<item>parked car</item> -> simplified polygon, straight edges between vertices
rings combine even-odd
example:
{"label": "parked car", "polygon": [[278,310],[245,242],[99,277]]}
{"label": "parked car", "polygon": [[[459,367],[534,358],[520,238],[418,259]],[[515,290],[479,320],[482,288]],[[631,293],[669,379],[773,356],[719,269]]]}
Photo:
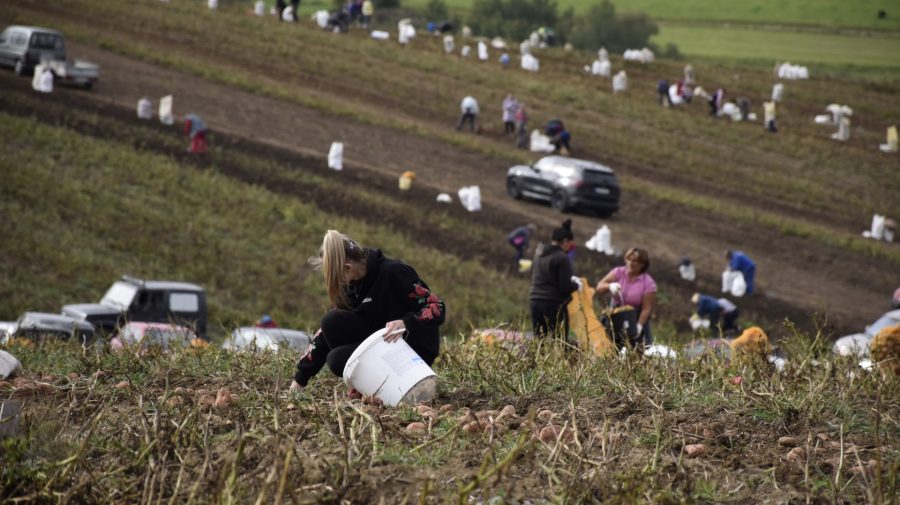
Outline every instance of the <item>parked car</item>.
{"label": "parked car", "polygon": [[619,210],[620,187],[613,169],[595,162],[553,155],[544,157],[532,165],[517,165],[510,168],[507,174],[507,193],[516,200],[524,197],[547,201],[558,211],[563,212],[573,209],[593,211],[606,218]]}
{"label": "parked car", "polygon": [[311,341],[311,337],[305,332],[297,330],[278,328],[240,327],[233,331],[230,338],[225,341],[222,346],[224,349],[237,350],[270,350],[276,352],[284,345],[293,350],[300,352],[306,351]]}
{"label": "parked car", "polygon": [[90,343],[94,337],[94,330],[91,324],[77,319],[57,314],[34,312],[25,312],[20,316],[13,329],[7,333],[2,342],[6,343],[13,338],[21,338],[30,340],[39,341],[49,338],[65,340],[75,340],[81,343]]}
{"label": "parked car", "polygon": [[842,356],[850,356],[855,355],[859,357],[865,357],[869,356],[869,349],[872,341],[877,334],[883,329],[887,327],[900,324],[900,309],[890,311],[884,314],[872,324],[867,326],[863,332],[844,336],[836,340],[833,346],[833,352]]}
{"label": "parked car", "polygon": [[129,322],[119,328],[112,340],[114,346],[119,345],[135,345],[139,344],[143,346],[157,345],[165,349],[176,346],[183,347],[190,345],[191,340],[196,336],[193,330],[187,327],[165,323]]}
{"label": "parked car", "polygon": [[113,283],[99,303],[76,304],[66,305],[62,308],[62,314],[92,323],[98,333],[111,333],[117,328],[127,322],[149,322],[177,324],[192,327],[198,336],[206,339],[207,319],[207,305],[205,290],[196,284],[170,281],[147,281],[125,275],[120,280]]}
{"label": "parked car", "polygon": [[27,75],[33,72],[36,65],[43,61],[49,65],[55,77],[65,82],[91,88],[99,77],[99,65],[82,60],[67,61],[64,36],[56,30],[32,26],[11,25],[0,34],[0,64],[12,67],[17,75]]}

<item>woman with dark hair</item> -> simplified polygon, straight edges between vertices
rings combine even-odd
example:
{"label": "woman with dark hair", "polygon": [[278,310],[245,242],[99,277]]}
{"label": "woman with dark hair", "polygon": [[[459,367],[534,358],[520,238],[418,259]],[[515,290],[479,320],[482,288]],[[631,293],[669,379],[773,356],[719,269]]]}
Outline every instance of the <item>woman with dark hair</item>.
{"label": "woman with dark hair", "polygon": [[348,237],[335,230],[329,230],[325,235],[319,255],[309,259],[311,263],[322,270],[326,289],[332,308],[324,317],[308,351],[299,361],[291,388],[295,390],[306,386],[308,382],[326,363],[335,375],[342,376],[344,367],[354,350],[370,335],[383,328],[387,329],[384,339],[391,343],[403,337],[413,350],[430,366],[439,354],[439,327],[445,320],[445,306],[442,300],[432,293],[413,268],[400,261],[385,257],[380,250],[364,248]]}
{"label": "woman with dark hair", "polygon": [[538,248],[532,266],[533,274],[530,295],[530,309],[534,334],[539,337],[554,336],[566,339],[568,332],[568,322],[567,305],[571,297],[571,293],[579,289],[579,282],[573,275],[573,269],[567,254],[574,246],[574,237],[571,227],[571,220],[566,220],[561,227],[553,230],[550,245],[542,248]]}
{"label": "woman with dark hair", "polygon": [[637,314],[637,333],[644,344],[648,345],[652,343],[652,335],[649,322],[655,307],[657,287],[656,283],[648,273],[650,262],[648,252],[641,248],[630,248],[625,255],[625,265],[614,268],[602,279],[597,283],[595,294],[611,293],[614,307],[632,306]]}

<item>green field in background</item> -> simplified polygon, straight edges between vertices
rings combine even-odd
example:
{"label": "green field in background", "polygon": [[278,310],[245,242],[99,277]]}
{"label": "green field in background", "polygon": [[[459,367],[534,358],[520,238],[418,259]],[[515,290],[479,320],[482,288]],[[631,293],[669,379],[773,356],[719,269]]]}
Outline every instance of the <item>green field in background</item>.
{"label": "green field in background", "polygon": [[798,64],[849,65],[868,67],[900,68],[900,36],[856,36],[805,32],[771,31],[729,27],[693,26],[677,24],[663,24],[660,28],[660,33],[651,40],[661,47],[668,43],[675,43],[683,55],[731,59],[771,60],[773,64],[777,61],[790,61]]}
{"label": "green field in background", "polygon": [[[875,29],[900,30],[900,0],[683,0],[679,1],[663,0],[612,0],[618,12],[645,12],[655,19],[703,21],[731,21],[768,24],[794,24]],[[561,8],[572,6],[581,11],[600,0],[556,0]],[[474,0],[444,0],[449,9],[467,11]],[[424,7],[430,0],[401,0],[405,7]],[[878,10],[885,10],[888,15],[885,19],[877,19]]]}

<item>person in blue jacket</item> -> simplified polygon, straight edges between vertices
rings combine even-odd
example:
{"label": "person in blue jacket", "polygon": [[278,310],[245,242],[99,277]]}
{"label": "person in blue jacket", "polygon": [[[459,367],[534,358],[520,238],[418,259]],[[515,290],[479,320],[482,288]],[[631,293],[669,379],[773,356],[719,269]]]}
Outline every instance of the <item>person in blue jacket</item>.
{"label": "person in blue jacket", "polygon": [[[739,311],[736,305],[725,298],[721,298],[717,299],[712,296],[695,293],[690,301],[697,306],[696,312],[699,317],[709,319],[712,331],[716,334],[720,335],[724,333],[735,332],[737,331],[736,321],[739,315]],[[721,328],[719,325],[720,317],[722,321]]]}
{"label": "person in blue jacket", "polygon": [[728,269],[742,272],[746,285],[746,295],[753,295],[754,287],[754,281],[756,265],[746,254],[741,251],[733,250],[726,251],[726,257],[729,261],[728,265]]}

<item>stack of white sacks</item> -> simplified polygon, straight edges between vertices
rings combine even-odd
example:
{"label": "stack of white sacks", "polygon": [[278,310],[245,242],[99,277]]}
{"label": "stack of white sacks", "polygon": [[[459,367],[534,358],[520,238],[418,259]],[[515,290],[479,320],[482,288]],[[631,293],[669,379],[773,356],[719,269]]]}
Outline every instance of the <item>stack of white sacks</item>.
{"label": "stack of white sacks", "polygon": [[649,49],[645,47],[645,48],[639,50],[635,49],[628,49],[624,51],[623,55],[623,59],[630,61],[638,61],[642,63],[650,63],[655,60],[655,56],[653,52]]}
{"label": "stack of white sacks", "polygon": [[809,79],[809,73],[807,67],[804,66],[794,65],[788,62],[786,62],[776,66],[776,74],[778,78],[794,80],[799,79]]}

